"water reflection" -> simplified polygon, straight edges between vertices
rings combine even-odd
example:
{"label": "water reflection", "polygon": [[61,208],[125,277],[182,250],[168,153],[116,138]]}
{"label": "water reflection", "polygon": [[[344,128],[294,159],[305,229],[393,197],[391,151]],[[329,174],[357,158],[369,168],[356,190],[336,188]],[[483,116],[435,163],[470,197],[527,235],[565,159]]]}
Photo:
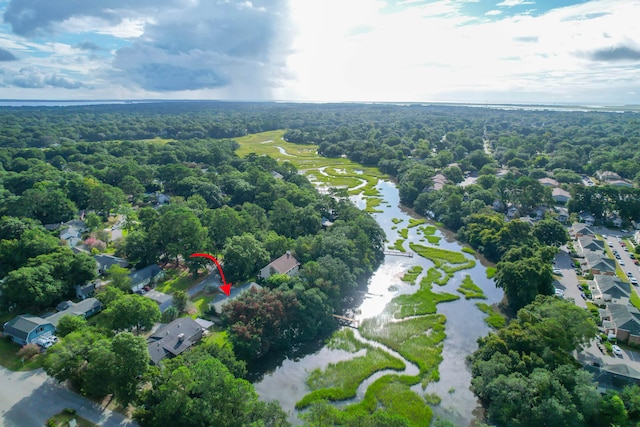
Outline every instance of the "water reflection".
{"label": "water reflection", "polygon": [[[463,299],[437,305],[438,311],[447,317],[446,328],[447,337],[443,346],[443,361],[439,367],[441,381],[430,384],[424,392],[419,384],[413,387],[417,393],[436,393],[442,398],[441,404],[433,408],[436,414],[453,421],[458,425],[469,425],[478,407],[477,400],[469,389],[471,375],[465,361],[467,356],[477,348],[476,340],[490,331],[484,320],[484,315],[474,304],[479,300],[467,300]],[[317,343],[318,347],[309,346],[301,349],[297,356],[287,355],[276,361],[277,365],[255,382],[256,390],[261,398],[268,400],[277,399],[285,411],[291,412],[290,421],[299,425],[294,404],[309,392],[304,381],[311,370],[325,367],[329,364],[352,358],[353,354],[338,350],[330,350]],[[401,282],[402,275],[413,265],[421,265],[424,269],[423,275],[434,264],[418,255],[411,258],[387,256],[371,278],[361,300],[353,311],[359,319],[374,317],[382,312],[387,303],[398,294],[414,292],[419,286]],[[372,214],[385,232],[390,243],[400,238],[399,230],[408,226],[410,215],[400,204],[398,191],[392,182],[379,182],[377,186],[384,200],[377,208],[384,212]],[[492,304],[500,301],[503,295],[501,290],[496,288],[492,280],[486,278],[486,269],[480,261],[474,268],[456,272],[445,286],[434,290],[457,294],[456,290],[465,276],[469,275],[478,286],[482,288],[487,298],[484,302]],[[437,230],[436,235],[442,237],[438,247],[459,252],[463,246],[453,238],[453,234]],[[429,245],[419,240],[424,237],[418,233],[418,227],[409,229],[408,238],[404,245],[408,251],[410,242]],[[365,381],[365,385],[358,388],[357,400],[361,399],[367,386],[384,373],[379,373]],[[353,195],[352,199],[359,208],[364,208],[366,204],[361,197]],[[403,221],[395,224],[394,219]]]}

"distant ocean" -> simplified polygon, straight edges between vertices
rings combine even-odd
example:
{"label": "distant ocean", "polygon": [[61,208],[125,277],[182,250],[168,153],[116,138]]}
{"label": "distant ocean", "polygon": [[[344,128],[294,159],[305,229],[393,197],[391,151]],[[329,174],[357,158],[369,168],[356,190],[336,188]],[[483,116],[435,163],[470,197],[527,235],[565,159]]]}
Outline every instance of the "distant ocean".
{"label": "distant ocean", "polygon": [[94,105],[121,104],[144,103],[149,102],[155,102],[157,101],[143,100],[103,100],[87,101],[83,100],[73,101],[38,100],[37,100],[0,100],[0,107],[36,107],[40,106],[51,107],[58,107],[77,106]]}

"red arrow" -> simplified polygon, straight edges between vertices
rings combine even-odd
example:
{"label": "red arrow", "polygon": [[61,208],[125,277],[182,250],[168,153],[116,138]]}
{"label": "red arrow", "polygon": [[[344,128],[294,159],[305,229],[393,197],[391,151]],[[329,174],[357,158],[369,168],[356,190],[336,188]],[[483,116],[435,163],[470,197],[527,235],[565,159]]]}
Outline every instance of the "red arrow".
{"label": "red arrow", "polygon": [[228,296],[230,296],[230,290],[232,285],[231,283],[227,283],[221,266],[217,259],[213,256],[209,254],[199,253],[195,253],[190,256],[193,257],[203,257],[208,259],[214,262],[217,267],[220,274],[223,285],[220,286],[220,289]]}

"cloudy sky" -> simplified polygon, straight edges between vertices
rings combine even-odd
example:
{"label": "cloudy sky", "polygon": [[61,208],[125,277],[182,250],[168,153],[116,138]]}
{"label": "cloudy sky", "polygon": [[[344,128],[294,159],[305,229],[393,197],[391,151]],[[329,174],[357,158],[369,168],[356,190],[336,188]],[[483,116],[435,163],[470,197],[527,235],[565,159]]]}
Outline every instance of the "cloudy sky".
{"label": "cloudy sky", "polygon": [[640,0],[250,0],[0,0],[0,99],[208,99],[326,101],[427,101],[543,103],[640,104]]}

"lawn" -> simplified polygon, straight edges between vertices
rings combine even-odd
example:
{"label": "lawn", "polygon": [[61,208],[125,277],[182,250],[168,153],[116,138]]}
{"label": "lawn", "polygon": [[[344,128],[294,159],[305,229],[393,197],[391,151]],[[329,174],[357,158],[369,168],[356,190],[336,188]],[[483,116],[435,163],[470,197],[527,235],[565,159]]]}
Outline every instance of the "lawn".
{"label": "lawn", "polygon": [[97,424],[95,424],[86,419],[75,414],[75,410],[71,409],[66,409],[50,418],[45,425],[52,427],[68,427],[70,422],[74,419],[76,420],[76,425],[79,427],[97,427]]}
{"label": "lawn", "polygon": [[0,365],[13,371],[27,371],[37,369],[42,366],[43,354],[38,354],[28,361],[22,362],[21,358],[17,354],[22,347],[6,338],[4,338],[0,340]]}
{"label": "lawn", "polygon": [[635,289],[632,288],[631,290],[630,301],[632,305],[639,309],[640,309],[640,295],[639,297]]}
{"label": "lawn", "polygon": [[191,316],[194,318],[201,316],[207,311],[209,302],[213,300],[216,294],[217,293],[207,293],[201,292],[194,296],[194,297],[191,301],[192,304],[197,310],[197,312]]}
{"label": "lawn", "polygon": [[188,270],[176,269],[168,269],[165,280],[157,285],[155,289],[160,292],[170,294],[179,290],[184,291],[195,285],[198,281],[202,279],[201,275],[195,279],[190,275]]}

